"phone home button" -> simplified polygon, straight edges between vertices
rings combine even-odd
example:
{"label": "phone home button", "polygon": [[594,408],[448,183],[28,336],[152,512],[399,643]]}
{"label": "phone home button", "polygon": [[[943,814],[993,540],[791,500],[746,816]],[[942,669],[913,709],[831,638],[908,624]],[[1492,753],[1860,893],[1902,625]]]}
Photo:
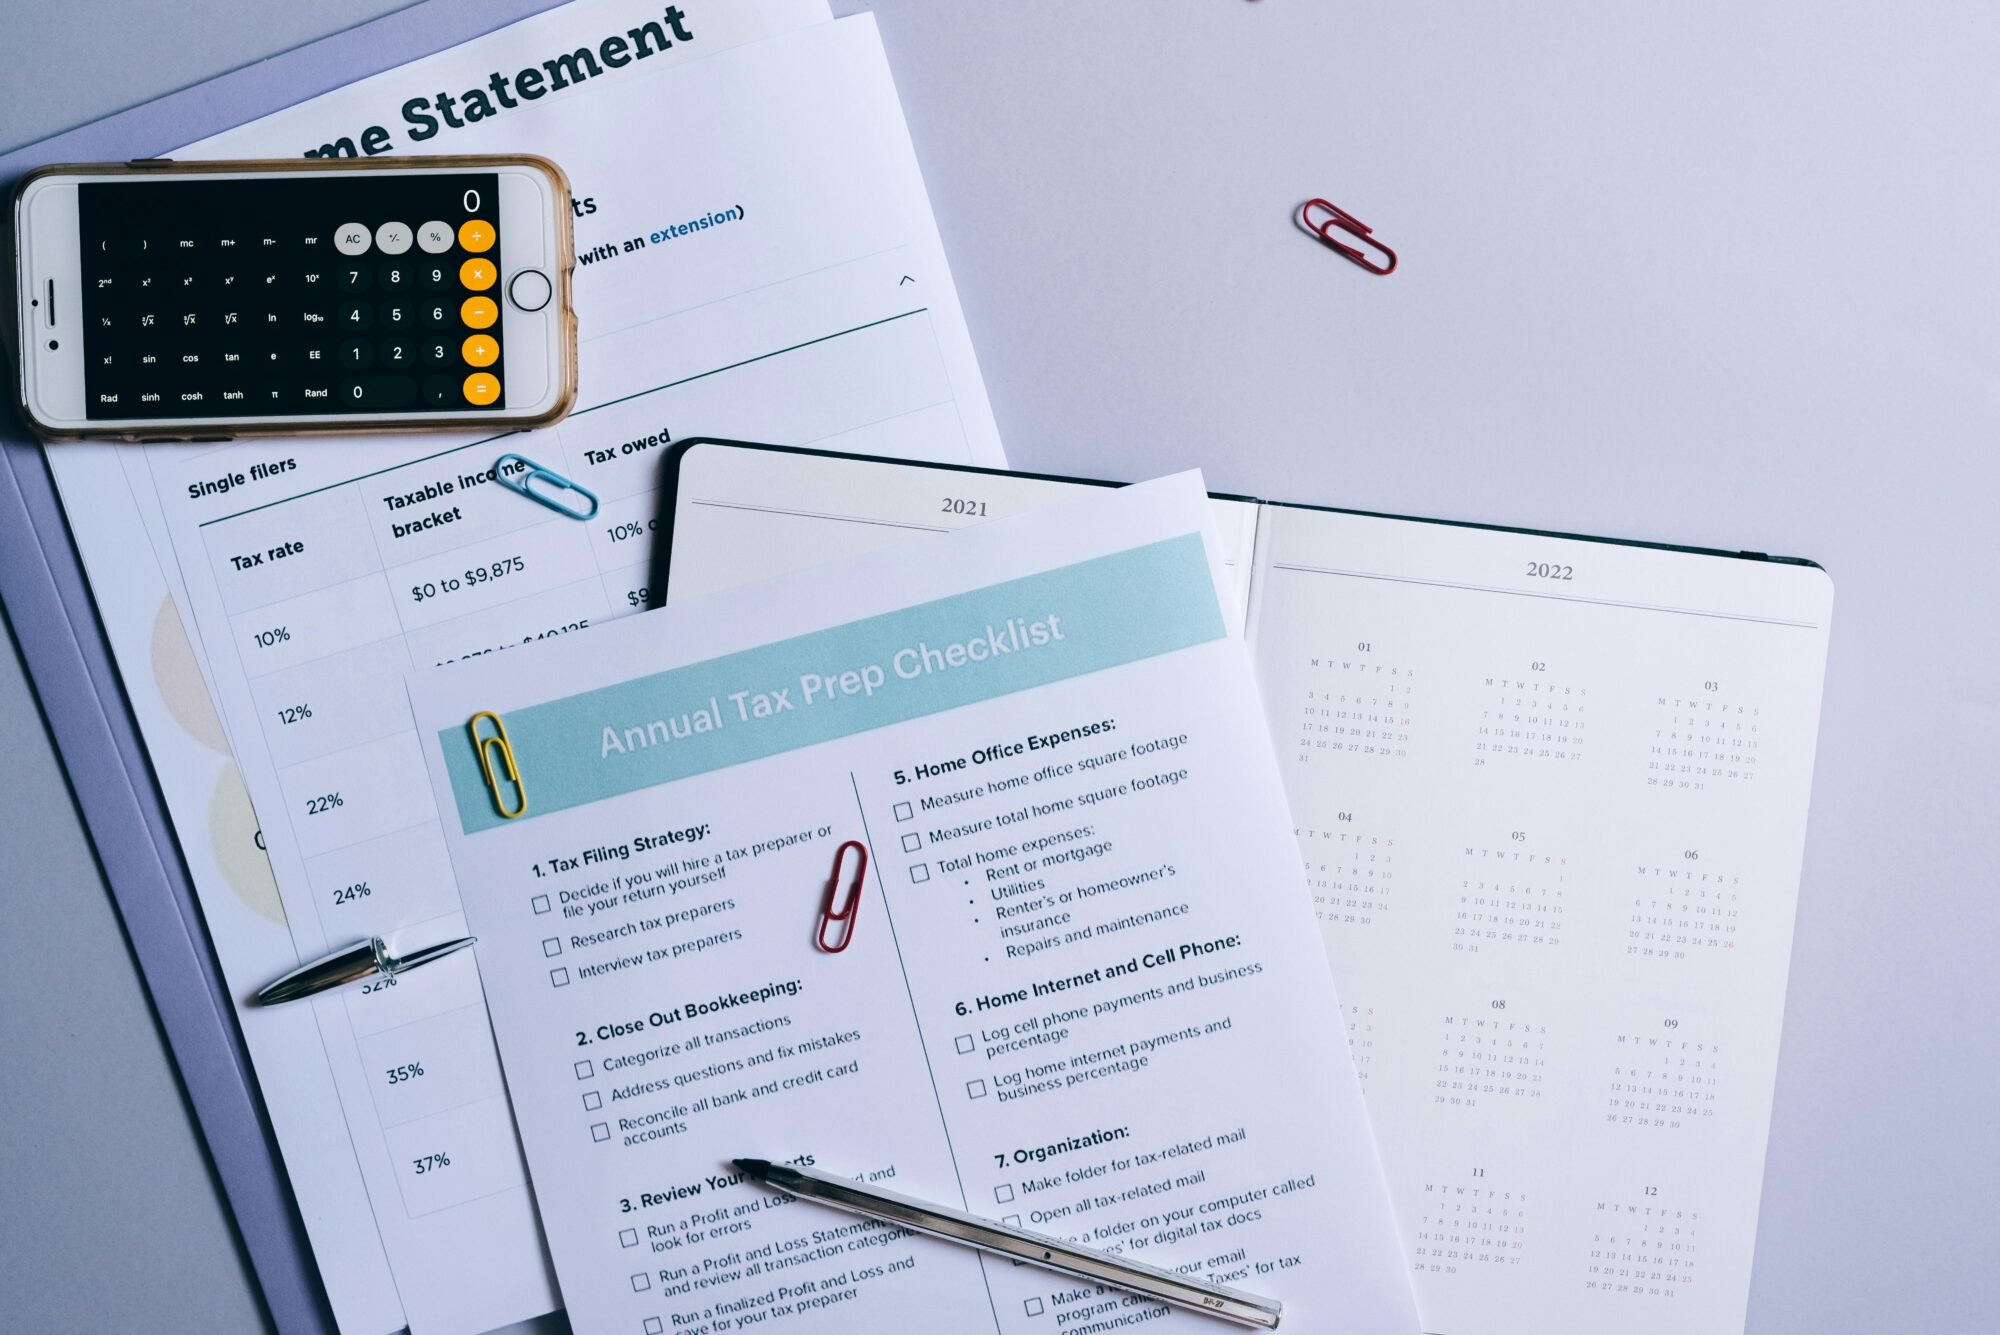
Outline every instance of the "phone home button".
{"label": "phone home button", "polygon": [[511,281],[508,290],[510,300],[517,308],[530,312],[542,310],[552,298],[553,290],[549,278],[539,270],[527,269],[517,273]]}

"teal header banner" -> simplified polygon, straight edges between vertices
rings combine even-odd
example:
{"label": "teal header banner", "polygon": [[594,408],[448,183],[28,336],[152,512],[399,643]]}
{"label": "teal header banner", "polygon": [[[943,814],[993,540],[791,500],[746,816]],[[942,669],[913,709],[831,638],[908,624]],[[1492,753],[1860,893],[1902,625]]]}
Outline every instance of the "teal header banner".
{"label": "teal header banner", "polygon": [[[528,804],[523,820],[1222,639],[1226,632],[1199,534],[1186,535],[509,712],[504,719]],[[506,824],[484,780],[471,734],[460,727],[440,731],[440,742],[462,828],[468,835]]]}

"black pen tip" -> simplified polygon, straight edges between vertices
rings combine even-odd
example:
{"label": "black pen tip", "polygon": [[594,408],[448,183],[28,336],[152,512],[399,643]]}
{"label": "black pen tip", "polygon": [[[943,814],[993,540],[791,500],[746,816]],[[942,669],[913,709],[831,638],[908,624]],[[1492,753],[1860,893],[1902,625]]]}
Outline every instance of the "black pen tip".
{"label": "black pen tip", "polygon": [[768,1177],[771,1165],[768,1160],[748,1158],[739,1158],[731,1161],[736,1170],[753,1179],[761,1181]]}

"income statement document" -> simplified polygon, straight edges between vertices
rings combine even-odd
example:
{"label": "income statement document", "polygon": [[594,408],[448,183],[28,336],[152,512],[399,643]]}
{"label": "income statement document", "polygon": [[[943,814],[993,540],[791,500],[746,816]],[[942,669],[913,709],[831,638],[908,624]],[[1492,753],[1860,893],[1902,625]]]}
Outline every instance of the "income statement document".
{"label": "income statement document", "polygon": [[[1335,1002],[1245,650],[1223,614],[1221,552],[1197,478],[1187,475],[929,541],[921,561],[887,551],[409,679],[413,703],[565,1303],[579,1329],[703,1334],[756,1324],[800,1332],[1212,1330],[1211,1320],[774,1195],[732,1174],[733,1156],[796,1161],[1282,1299],[1287,1329],[1412,1335],[1417,1320],[1353,1069],[1338,1029],[1317,1021]],[[815,943],[829,877],[859,867],[858,843],[869,855],[842,952]],[[512,753],[489,788],[468,723],[504,732]]]}
{"label": "income statement document", "polygon": [[[575,297],[581,329],[579,410],[559,428],[500,441],[461,436],[206,447],[71,446],[50,455],[232,992],[241,999],[300,961],[373,932],[407,947],[456,930],[456,905],[425,791],[394,746],[403,670],[622,615],[644,605],[657,457],[673,436],[716,428],[961,461],[998,459],[998,441],[872,20],[826,23],[821,0],[718,4],[591,0],[540,16],[197,145],[178,156],[292,156],[381,128],[397,152],[538,151],[563,164],[577,193]],[[243,1028],[329,1296],[344,1330],[480,1330],[557,1305],[470,963],[447,961],[393,986],[242,1015]],[[566,520],[490,483],[496,456],[515,449],[589,486],[604,502],[594,524]],[[544,96],[473,116],[465,91],[542,69]]]}

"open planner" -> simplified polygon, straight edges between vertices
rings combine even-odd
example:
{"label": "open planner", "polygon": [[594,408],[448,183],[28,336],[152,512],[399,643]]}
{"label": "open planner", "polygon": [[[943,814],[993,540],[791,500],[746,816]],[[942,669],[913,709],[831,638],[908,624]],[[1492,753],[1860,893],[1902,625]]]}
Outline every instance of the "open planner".
{"label": "open planner", "polygon": [[[1337,991],[1342,1024],[1361,1080],[1426,1331],[1457,1335],[1593,1330],[1736,1332],[1743,1328],[1798,886],[1832,594],[1825,572],[1808,562],[1422,521],[1223,497],[1212,503]],[[827,559],[1038,507],[1096,483],[714,442],[682,442],[668,481],[668,532],[659,543],[668,605]]]}

